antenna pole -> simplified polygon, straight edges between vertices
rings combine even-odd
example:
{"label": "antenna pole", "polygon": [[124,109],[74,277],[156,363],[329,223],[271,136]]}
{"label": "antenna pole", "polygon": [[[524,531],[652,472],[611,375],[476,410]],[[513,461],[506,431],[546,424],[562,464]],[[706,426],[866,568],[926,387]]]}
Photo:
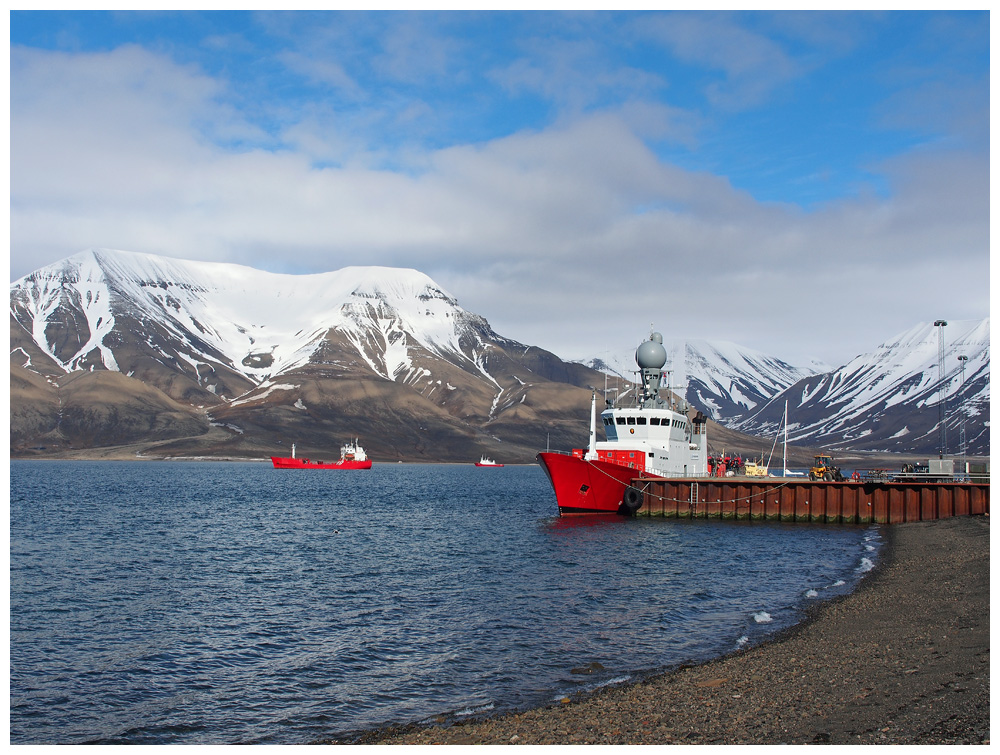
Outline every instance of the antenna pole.
{"label": "antenna pole", "polygon": [[784,426],[783,455],[783,477],[787,472],[787,425],[788,403],[786,399],[783,418]]}
{"label": "antenna pole", "polygon": [[939,420],[938,424],[940,449],[938,457],[943,459],[947,453],[946,410],[947,395],[945,383],[944,340],[944,328],[948,323],[943,320],[934,321],[934,327],[938,329],[938,361],[939,395],[938,407],[939,411]]}

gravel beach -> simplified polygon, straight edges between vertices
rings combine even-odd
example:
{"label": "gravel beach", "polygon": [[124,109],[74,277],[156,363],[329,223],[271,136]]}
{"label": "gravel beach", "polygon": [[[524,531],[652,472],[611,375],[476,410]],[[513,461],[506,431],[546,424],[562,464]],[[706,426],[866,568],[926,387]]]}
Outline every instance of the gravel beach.
{"label": "gravel beach", "polygon": [[553,745],[724,744],[989,744],[989,517],[970,516],[884,527],[885,542],[879,565],[850,596],[815,606],[808,620],[767,643],[699,666],[683,668],[630,685],[606,688],[582,699],[568,699],[548,707],[446,726],[402,728],[372,732],[356,742],[362,744],[506,744]]}

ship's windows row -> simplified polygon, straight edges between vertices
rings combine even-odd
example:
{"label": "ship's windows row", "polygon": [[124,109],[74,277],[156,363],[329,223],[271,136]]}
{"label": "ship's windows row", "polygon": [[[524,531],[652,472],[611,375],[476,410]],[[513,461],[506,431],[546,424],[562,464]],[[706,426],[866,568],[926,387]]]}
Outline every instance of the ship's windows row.
{"label": "ship's windows row", "polygon": [[[620,425],[647,425],[647,417],[621,417],[602,416],[603,425],[610,426],[615,424]],[[682,420],[663,418],[661,424],[661,418],[653,417],[648,420],[649,424],[655,426],[671,426],[683,429],[686,423]]]}
{"label": "ship's windows row", "polygon": [[[622,417],[620,416],[613,419],[609,417],[602,418],[605,425],[610,425],[616,423],[619,425],[647,425],[647,417]],[[658,420],[654,418],[650,420],[650,424],[658,424]]]}
{"label": "ship's windows row", "polygon": [[[683,429],[684,425],[684,420],[676,419],[672,421],[664,417],[662,423],[662,427],[678,427]],[[657,425],[661,424],[659,417],[649,417],[649,424],[653,425]],[[636,420],[636,424],[641,425],[646,425],[646,417],[640,417]],[[618,417],[618,425],[624,425],[625,421],[623,417]],[[629,416],[628,424],[632,425],[632,418]],[[611,424],[609,421],[607,424]]]}

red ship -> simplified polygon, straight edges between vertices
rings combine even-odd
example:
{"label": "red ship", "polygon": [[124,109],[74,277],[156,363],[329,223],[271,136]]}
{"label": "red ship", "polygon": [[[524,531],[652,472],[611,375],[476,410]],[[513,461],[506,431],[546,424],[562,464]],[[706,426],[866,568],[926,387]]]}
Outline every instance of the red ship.
{"label": "red ship", "polygon": [[308,458],[295,458],[295,445],[292,444],[292,457],[271,457],[274,468],[283,469],[368,469],[372,468],[372,462],[367,456],[363,449],[356,440],[341,447],[341,457],[338,461],[330,462],[314,461]]}
{"label": "red ship", "polygon": [[631,483],[644,477],[707,477],[707,420],[701,412],[693,412],[686,406],[659,397],[666,356],[660,333],[653,333],[637,350],[636,358],[642,380],[641,395],[629,406],[609,401],[601,416],[607,441],[597,442],[596,437],[596,388],[593,392],[589,448],[563,452],[541,452],[536,458],[548,476],[555,492],[560,515],[621,513],[631,515],[642,505],[642,492]]}

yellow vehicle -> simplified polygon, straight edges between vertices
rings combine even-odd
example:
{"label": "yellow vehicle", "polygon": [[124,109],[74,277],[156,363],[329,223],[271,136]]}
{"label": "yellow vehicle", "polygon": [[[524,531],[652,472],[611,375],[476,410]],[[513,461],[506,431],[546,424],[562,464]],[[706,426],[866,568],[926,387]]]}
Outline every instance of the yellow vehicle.
{"label": "yellow vehicle", "polygon": [[810,468],[809,475],[809,480],[844,481],[844,478],[839,467],[834,466],[832,456],[828,455],[816,455],[814,458],[814,465]]}

